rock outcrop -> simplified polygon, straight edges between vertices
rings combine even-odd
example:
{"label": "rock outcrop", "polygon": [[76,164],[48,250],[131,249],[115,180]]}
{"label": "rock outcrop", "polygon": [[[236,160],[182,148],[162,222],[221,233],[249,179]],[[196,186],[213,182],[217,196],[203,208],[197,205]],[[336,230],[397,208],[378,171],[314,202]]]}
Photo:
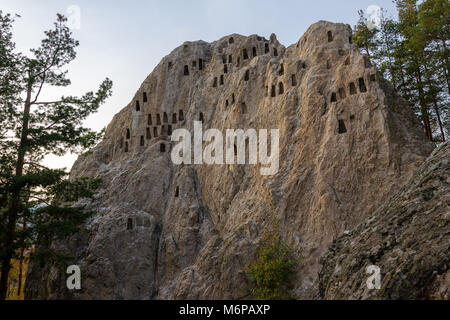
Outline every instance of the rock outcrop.
{"label": "rock outcrop", "polygon": [[[164,58],[143,83],[128,106],[117,114],[107,128],[105,138],[91,154],[78,159],[72,169],[72,176],[102,177],[104,186],[89,207],[97,212],[79,233],[66,242],[54,245],[71,251],[83,273],[82,291],[70,292],[65,288],[65,274],[53,266],[31,266],[27,283],[27,298],[122,299],[250,299],[242,267],[251,261],[264,233],[276,218],[285,241],[292,242],[300,258],[292,293],[296,298],[319,298],[318,273],[320,269],[319,258],[336,238],[366,220],[395,191],[403,186],[432,151],[433,145],[428,142],[418,121],[405,101],[394,94],[389,83],[380,77],[370,62],[351,41],[351,26],[320,21],[310,27],[297,43],[285,48],[272,34],[269,40],[256,35],[246,37],[234,34],[212,43],[186,42]],[[259,165],[174,165],[170,159],[171,133],[178,128],[193,130],[193,120],[203,120],[203,129],[280,129],[280,163],[277,175],[261,176]]]}
{"label": "rock outcrop", "polygon": [[[450,143],[447,142],[434,152],[432,156],[425,162],[408,183],[374,213],[372,217],[351,232],[337,239],[322,258],[323,268],[320,274],[320,289],[322,298],[329,299],[450,299],[450,230],[449,226],[450,216]],[[370,264],[379,268],[381,277],[379,290],[369,290],[366,281],[369,276],[365,270]]]}

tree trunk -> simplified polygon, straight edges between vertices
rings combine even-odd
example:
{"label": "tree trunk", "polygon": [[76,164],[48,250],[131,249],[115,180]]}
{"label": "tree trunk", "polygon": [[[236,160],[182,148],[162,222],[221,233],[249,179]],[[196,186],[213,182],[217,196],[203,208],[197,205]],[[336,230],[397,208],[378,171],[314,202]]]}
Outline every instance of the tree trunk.
{"label": "tree trunk", "polygon": [[428,107],[427,107],[424,96],[423,86],[421,73],[419,69],[417,69],[416,72],[416,78],[420,104],[421,108],[422,119],[424,123],[425,132],[429,140],[432,141],[432,135],[430,122],[429,117]]}
{"label": "tree trunk", "polygon": [[440,126],[441,137],[442,135],[442,141],[445,142],[446,140],[445,136],[445,132],[444,132],[442,123],[439,110],[438,107],[437,102],[434,96],[433,95],[433,99],[434,109],[437,117],[439,128]]}
{"label": "tree trunk", "polygon": [[19,298],[21,294],[22,288],[22,278],[24,254],[25,249],[23,246],[21,249],[19,261],[19,271],[18,286],[17,297]]}
{"label": "tree trunk", "polygon": [[[11,265],[11,260],[14,254],[14,245],[16,224],[18,217],[20,202],[20,195],[21,187],[14,186],[11,195],[11,204],[10,204],[7,216],[8,220],[6,233],[5,248],[5,254],[2,260],[0,283],[0,300],[5,300],[7,295],[8,285],[8,278]],[[23,168],[27,145],[28,131],[31,104],[32,82],[30,79],[27,90],[27,95],[24,107],[24,113],[22,122],[21,137],[18,152],[16,167],[15,178],[20,178],[23,174]]]}
{"label": "tree trunk", "polygon": [[[21,294],[22,288],[22,280],[23,266],[25,247],[25,245],[23,237],[22,238],[22,244],[19,261],[19,273],[17,297],[19,298]],[[25,232],[26,228],[27,221],[25,217],[23,220],[23,225],[22,232]]]}
{"label": "tree trunk", "polygon": [[448,57],[448,53],[445,39],[443,38],[441,38],[442,46],[443,44],[444,54],[444,60],[443,62],[445,66],[444,69],[444,73],[446,77],[448,90],[449,94],[450,92],[450,74],[449,76],[450,70],[449,61]]}
{"label": "tree trunk", "polygon": [[433,87],[430,79],[428,75],[429,75],[428,69],[427,69],[426,65],[424,65],[426,78],[427,80],[428,85],[431,92],[431,96],[433,104],[434,110],[436,114],[437,119],[441,134],[442,138],[442,142],[444,142],[446,141],[445,136],[445,132],[444,132],[440,114],[438,105],[436,97],[436,94],[434,94]]}

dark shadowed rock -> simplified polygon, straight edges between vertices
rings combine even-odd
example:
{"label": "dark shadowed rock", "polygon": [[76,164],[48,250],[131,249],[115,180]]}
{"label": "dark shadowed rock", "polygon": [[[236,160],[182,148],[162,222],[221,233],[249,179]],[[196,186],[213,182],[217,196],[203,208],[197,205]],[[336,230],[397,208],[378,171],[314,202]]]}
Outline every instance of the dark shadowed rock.
{"label": "dark shadowed rock", "polygon": [[[376,211],[372,217],[348,234],[337,239],[322,258],[323,267],[320,273],[320,292],[323,299],[449,299],[450,287],[450,273],[449,269],[450,257],[450,143],[448,142],[435,151],[414,175],[410,181]],[[368,265],[376,265],[381,271],[381,290],[369,290],[365,280],[371,275],[365,274]]]}

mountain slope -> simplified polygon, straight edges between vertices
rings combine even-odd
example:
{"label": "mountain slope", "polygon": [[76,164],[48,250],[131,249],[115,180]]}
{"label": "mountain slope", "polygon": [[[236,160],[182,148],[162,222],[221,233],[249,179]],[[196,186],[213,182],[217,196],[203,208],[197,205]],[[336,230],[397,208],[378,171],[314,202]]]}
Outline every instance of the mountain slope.
{"label": "mountain slope", "polygon": [[[88,206],[97,212],[80,233],[54,247],[69,250],[77,257],[73,263],[80,265],[84,276],[81,292],[69,292],[65,287],[65,273],[51,265],[30,267],[27,285],[27,298],[122,299],[232,299],[250,298],[242,267],[251,261],[264,233],[274,219],[278,220],[282,236],[294,246],[300,258],[292,294],[299,298],[319,298],[318,282],[319,258],[334,239],[363,222],[396,190],[403,186],[433,149],[407,103],[393,93],[388,82],[380,78],[375,69],[351,41],[351,26],[320,21],[310,27],[297,43],[285,48],[272,34],[269,40],[255,35],[246,37],[234,34],[211,43],[201,41],[185,43],[166,56],[142,84],[129,105],[116,115],[108,127],[104,139],[90,155],[79,158],[72,169],[72,176],[102,177],[103,186],[96,199]],[[186,128],[193,134],[193,121],[203,119],[203,129],[280,129],[279,172],[271,176],[261,176],[259,165],[174,165],[170,157],[171,143],[170,135],[176,128]]]}

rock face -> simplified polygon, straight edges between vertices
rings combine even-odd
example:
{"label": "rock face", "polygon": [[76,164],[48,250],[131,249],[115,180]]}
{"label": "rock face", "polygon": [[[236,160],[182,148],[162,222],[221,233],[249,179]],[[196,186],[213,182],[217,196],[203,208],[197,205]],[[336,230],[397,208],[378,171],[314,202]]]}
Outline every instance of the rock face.
{"label": "rock face", "polygon": [[[421,167],[406,185],[376,211],[372,217],[348,234],[337,239],[322,258],[323,268],[320,274],[320,292],[323,299],[450,299],[450,230],[449,226],[450,216],[450,142],[437,149],[433,154]],[[380,268],[381,279],[379,290],[369,290],[366,283],[367,278],[366,269],[370,264]]]}
{"label": "rock face", "polygon": [[[347,25],[320,21],[310,27],[297,43],[286,48],[272,34],[269,40],[255,35],[247,37],[234,34],[212,43],[186,42],[164,58],[143,83],[128,106],[116,115],[108,127],[104,139],[90,155],[78,159],[72,169],[72,176],[102,177],[103,186],[95,201],[88,206],[98,213],[88,221],[81,232],[57,247],[70,249],[83,273],[82,290],[72,293],[65,288],[65,274],[52,266],[31,266],[26,289],[28,298],[123,299],[250,299],[242,267],[252,261],[256,248],[273,220],[277,219],[283,239],[293,243],[300,258],[292,294],[296,298],[318,298],[319,257],[336,238],[364,221],[396,190],[403,186],[433,149],[406,102],[394,94],[388,82],[379,77],[367,58],[351,42],[351,28]],[[280,166],[277,175],[261,176],[259,165],[174,165],[170,159],[171,132],[180,127],[193,132],[193,120],[203,120],[203,129],[215,128],[223,132],[227,129],[280,129]]]}

